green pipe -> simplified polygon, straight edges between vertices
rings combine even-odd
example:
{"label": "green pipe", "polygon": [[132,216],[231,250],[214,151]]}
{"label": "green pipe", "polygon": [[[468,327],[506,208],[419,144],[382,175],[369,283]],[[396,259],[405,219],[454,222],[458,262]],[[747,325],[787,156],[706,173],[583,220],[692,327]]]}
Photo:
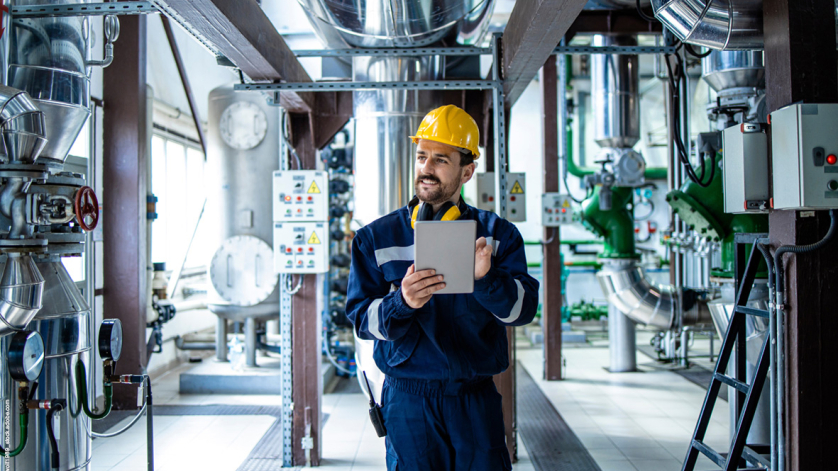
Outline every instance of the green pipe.
{"label": "green pipe", "polygon": [[29,417],[27,408],[26,412],[19,414],[19,418],[20,440],[18,446],[14,449],[8,452],[0,445],[0,454],[4,457],[14,457],[20,454],[26,446],[28,437],[28,427]]}
{"label": "green pipe", "polygon": [[[602,240],[596,239],[586,239],[582,240],[578,239],[572,239],[564,240],[559,241],[561,245],[600,245],[604,243]],[[542,241],[525,241],[524,244],[527,245],[542,245]]]}
{"label": "green pipe", "polygon": [[604,248],[598,258],[638,258],[635,249],[635,236],[632,212],[627,205],[633,201],[633,189],[626,187],[612,187],[612,204],[611,209],[604,211],[599,208],[599,200],[601,187],[597,187],[593,196],[582,203],[581,217],[584,226],[595,234],[604,238]]}
{"label": "green pipe", "polygon": [[82,361],[78,361],[75,369],[77,392],[77,399],[81,404],[86,415],[92,419],[97,420],[102,419],[109,415],[112,407],[113,386],[110,382],[106,381],[104,385],[105,406],[103,412],[99,413],[95,413],[91,411],[88,405],[88,395],[86,383],[86,369]]}
{"label": "green pipe", "polygon": [[567,261],[563,264],[568,267],[593,267],[597,269],[601,268],[602,264],[595,261],[587,261],[581,260],[583,261]]}

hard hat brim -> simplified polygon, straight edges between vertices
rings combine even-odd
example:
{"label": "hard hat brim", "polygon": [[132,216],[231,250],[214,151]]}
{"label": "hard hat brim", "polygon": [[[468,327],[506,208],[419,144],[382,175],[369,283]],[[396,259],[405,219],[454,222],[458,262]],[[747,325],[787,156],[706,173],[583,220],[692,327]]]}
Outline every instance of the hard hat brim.
{"label": "hard hat brim", "polygon": [[420,136],[408,136],[414,144],[418,144],[419,140],[423,139],[448,145],[457,149],[462,153],[471,152],[474,156],[475,161],[480,157],[480,153],[478,149],[472,150],[463,148],[450,141],[447,141],[443,139],[435,138]]}

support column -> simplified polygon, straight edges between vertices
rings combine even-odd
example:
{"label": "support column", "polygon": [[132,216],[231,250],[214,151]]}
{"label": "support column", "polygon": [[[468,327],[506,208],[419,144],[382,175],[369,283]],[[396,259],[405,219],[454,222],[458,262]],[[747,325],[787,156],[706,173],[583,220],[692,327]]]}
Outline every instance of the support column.
{"label": "support column", "polygon": [[610,360],[609,371],[613,373],[636,371],[636,332],[635,323],[624,314],[612,305],[609,305],[608,321],[609,335],[609,346]]}
{"label": "support column", "polygon": [[[121,33],[114,45],[114,61],[104,72],[104,83],[103,172],[104,187],[102,196],[104,248],[104,311],[106,317],[121,319],[124,337],[122,355],[116,369],[116,374],[139,374],[146,367],[146,311],[147,305],[146,212],[148,140],[146,85],[146,19],[144,15],[120,17]],[[120,410],[137,410],[137,387],[115,387],[113,400],[114,408]]]}
{"label": "support column", "polygon": [[[317,308],[317,294],[321,286],[318,275],[301,275],[303,279],[301,290],[292,297],[292,358],[294,410],[293,415],[293,453],[295,466],[306,465],[307,455],[311,466],[319,466],[322,454],[321,439],[321,395],[323,388],[321,370],[320,313]],[[292,143],[301,161],[303,169],[316,169],[316,151],[314,147],[308,115],[290,115]],[[309,450],[303,448],[303,440],[310,438],[313,447]]]}
{"label": "support column", "polygon": [[[550,241],[542,246],[543,253],[542,272],[542,323],[544,343],[544,378],[549,381],[562,379],[562,301],[560,228],[543,228],[543,241]],[[545,193],[559,191],[558,146],[559,141],[558,128],[558,110],[557,67],[556,56],[550,55],[541,70],[543,134],[543,189]]]}
{"label": "support column", "polygon": [[[838,434],[833,419],[838,416],[838,405],[830,393],[838,388],[838,377],[834,373],[834,362],[838,355],[838,344],[833,340],[838,328],[838,318],[833,314],[838,299],[838,245],[834,242],[815,254],[786,256],[786,376],[785,390],[786,402],[785,437],[787,470],[794,471],[829,468],[833,460],[833,450]],[[830,0],[764,0],[763,7],[765,43],[766,90],[769,113],[794,102],[821,103],[838,103],[838,73],[836,69],[835,4]],[[804,217],[802,211],[772,211],[769,217],[770,240],[773,248],[786,244],[806,244],[814,242],[825,234],[829,221],[827,211],[820,211],[811,217]],[[793,158],[774,154],[773,159]]]}

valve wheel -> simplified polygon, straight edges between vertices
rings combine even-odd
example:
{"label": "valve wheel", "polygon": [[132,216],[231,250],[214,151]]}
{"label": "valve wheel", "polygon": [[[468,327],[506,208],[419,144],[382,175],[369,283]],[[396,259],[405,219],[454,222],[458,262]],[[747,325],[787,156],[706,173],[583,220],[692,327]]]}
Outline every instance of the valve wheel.
{"label": "valve wheel", "polygon": [[77,221],[82,229],[89,232],[95,229],[98,223],[99,215],[99,207],[98,200],[93,189],[88,186],[82,186],[76,193],[74,207]]}

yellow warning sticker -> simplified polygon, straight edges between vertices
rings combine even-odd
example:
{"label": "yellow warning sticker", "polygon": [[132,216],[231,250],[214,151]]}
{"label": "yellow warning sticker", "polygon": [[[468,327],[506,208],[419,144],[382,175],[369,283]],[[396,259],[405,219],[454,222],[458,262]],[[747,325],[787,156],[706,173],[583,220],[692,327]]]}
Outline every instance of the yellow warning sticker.
{"label": "yellow warning sticker", "polygon": [[312,233],[307,242],[307,244],[312,245],[317,245],[321,244],[321,240],[317,237],[316,232],[312,232]]}
{"label": "yellow warning sticker", "polygon": [[308,194],[320,194],[321,192],[315,181],[312,181],[312,182],[307,191]]}
{"label": "yellow warning sticker", "polygon": [[564,200],[563,204],[561,205],[565,208],[569,208],[571,206],[568,200]]}
{"label": "yellow warning sticker", "polygon": [[524,192],[519,182],[516,180],[512,188],[511,193],[512,194],[524,194]]}

